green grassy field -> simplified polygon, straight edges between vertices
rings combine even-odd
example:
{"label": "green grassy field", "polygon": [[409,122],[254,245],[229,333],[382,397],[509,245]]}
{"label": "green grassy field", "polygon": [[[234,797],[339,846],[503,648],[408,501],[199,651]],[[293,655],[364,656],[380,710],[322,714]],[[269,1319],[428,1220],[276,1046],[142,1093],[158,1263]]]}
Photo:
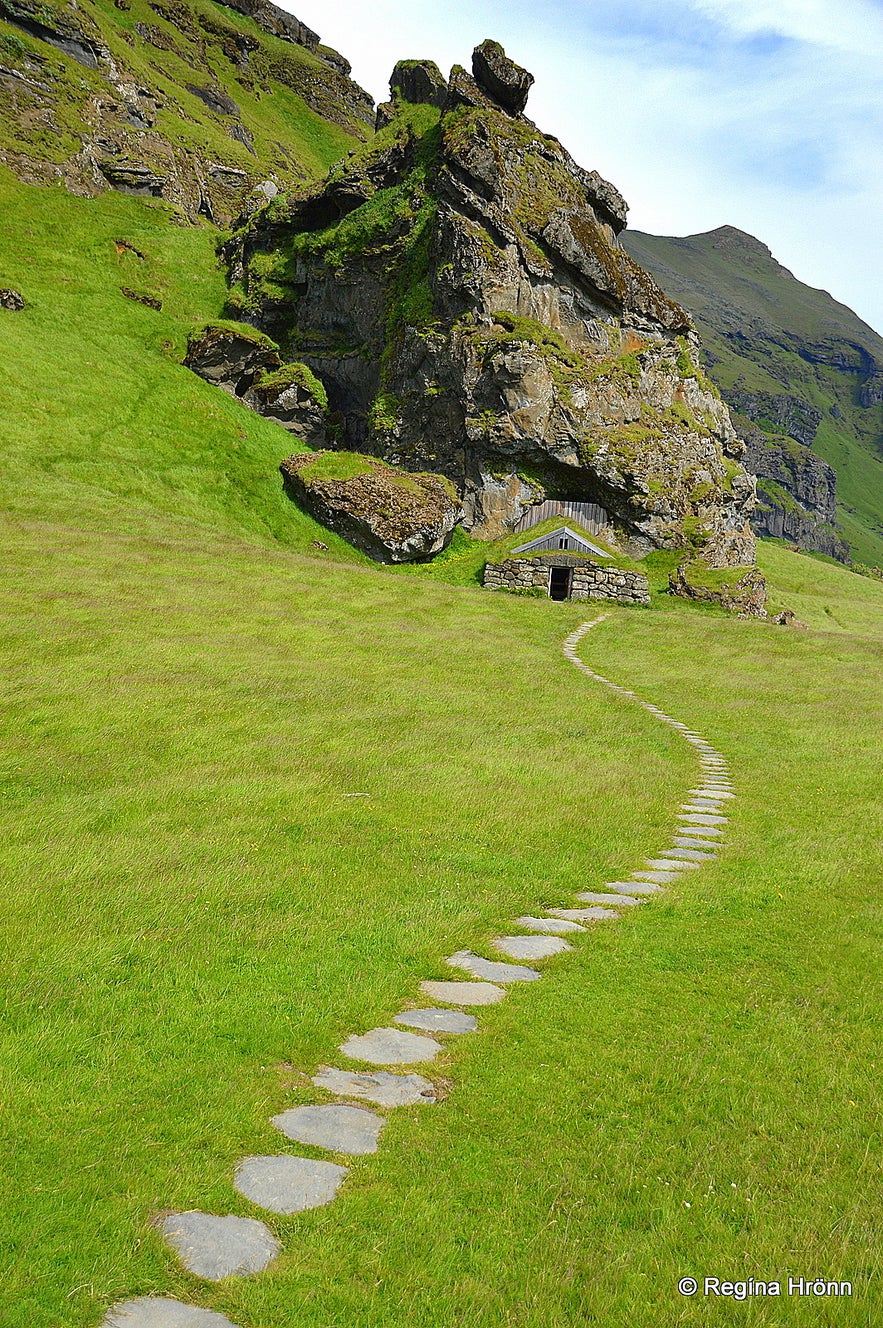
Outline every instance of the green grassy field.
{"label": "green grassy field", "polygon": [[[20,284],[30,307],[0,324],[11,408],[0,419],[3,452],[0,827],[3,845],[0,1065],[3,1134],[0,1323],[11,1328],[93,1328],[113,1301],[150,1290],[221,1310],[243,1328],[529,1328],[742,1324],[775,1328],[879,1324],[880,757],[883,584],[771,544],[760,549],[774,605],[789,604],[809,628],[783,629],[658,596],[650,610],[612,610],[580,647],[588,664],[701,730],[728,757],[738,792],[721,859],[549,963],[543,981],[516,987],[432,1068],[452,1089],[440,1105],[392,1111],[379,1156],[355,1160],[341,1196],[329,1208],[271,1221],[285,1252],[264,1276],[212,1285],[184,1274],[149,1223],[158,1212],[189,1207],[267,1217],[231,1190],[238,1158],[282,1149],[269,1115],[315,1096],[306,1079],[347,1036],[387,1022],[455,948],[481,948],[514,917],[617,879],[666,843],[697,765],[681,739],[635,705],[586,680],[560,654],[561,641],[593,608],[484,593],[475,584],[475,549],[466,541],[429,572],[404,574],[367,563],[285,500],[275,468],[291,440],[175,363],[191,325],[218,316],[222,278],[211,266],[211,231],[168,227],[158,209],[115,196],[93,204],[6,183],[0,219],[0,284]],[[688,1276],[852,1279],[853,1299],[683,1300],[675,1283]],[[165,298],[161,314],[117,296],[120,234],[148,254],[150,284]]]}
{"label": "green grassy field", "polygon": [[[5,1029],[2,1049],[7,1256],[0,1319],[14,1325],[92,1325],[113,1298],[155,1288],[222,1309],[243,1325],[729,1323],[727,1306],[680,1301],[673,1287],[680,1273],[821,1275],[855,1280],[855,1301],[745,1304],[745,1323],[875,1323],[879,1167],[874,1122],[879,996],[879,682],[883,588],[777,549],[765,552],[784,594],[821,625],[836,584],[839,630],[791,631],[690,610],[615,611],[582,647],[588,662],[703,730],[730,759],[739,795],[723,858],[614,927],[597,929],[528,990],[514,989],[438,1067],[455,1088],[439,1107],[393,1112],[380,1157],[356,1161],[342,1197],[329,1209],[272,1222],[287,1250],[267,1276],[210,1287],[182,1274],[147,1224],[152,1213],[174,1207],[258,1213],[229,1187],[238,1157],[280,1148],[267,1116],[311,1096],[304,1079],[348,1033],[385,1023],[455,947],[480,945],[510,917],[616,878],[665,841],[695,766],[681,741],[632,705],[591,686],[560,657],[560,641],[586,609],[499,596],[222,540],[101,534],[13,519],[4,522],[3,775]],[[832,578],[819,596],[804,580],[804,563]]]}

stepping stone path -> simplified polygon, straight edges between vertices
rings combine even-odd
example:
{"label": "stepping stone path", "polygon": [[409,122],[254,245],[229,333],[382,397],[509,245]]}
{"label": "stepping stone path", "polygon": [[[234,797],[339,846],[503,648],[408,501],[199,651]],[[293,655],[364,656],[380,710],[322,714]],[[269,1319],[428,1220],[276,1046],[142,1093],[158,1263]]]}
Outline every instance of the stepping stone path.
{"label": "stepping stone path", "polygon": [[662,892],[662,887],[657,884],[639,882],[634,880],[627,882],[605,882],[606,889],[618,892],[627,896],[648,895]]}
{"label": "stepping stone path", "polygon": [[493,944],[494,948],[515,959],[538,960],[572,949],[571,945],[559,936],[510,936],[494,939]]}
{"label": "stepping stone path", "polygon": [[314,1085],[337,1095],[360,1098],[385,1107],[419,1104],[431,1104],[436,1102],[436,1089],[430,1081],[416,1074],[398,1075],[381,1071],[363,1074],[324,1066],[312,1079]]}
{"label": "stepping stone path", "polygon": [[446,960],[450,966],[460,968],[476,976],[486,978],[493,982],[502,983],[517,981],[532,981],[541,978],[541,973],[526,966],[485,960],[468,950],[458,952]]}
{"label": "stepping stone path", "polygon": [[407,1011],[395,1016],[395,1022],[406,1025],[444,1033],[459,1034],[475,1030],[477,1026],[477,1021],[474,1016],[467,1015],[459,1011],[433,1008],[434,1009],[419,1009]]}
{"label": "stepping stone path", "polygon": [[668,871],[690,869],[698,869],[699,863],[676,859],[673,862],[668,856],[664,856],[658,859],[653,859],[647,860],[647,864],[650,868],[658,871],[663,870]]}
{"label": "stepping stone path", "polygon": [[[631,880],[606,882],[603,891],[577,893],[582,908],[547,908],[542,916],[522,915],[513,924],[529,935],[500,936],[491,942],[495,950],[517,960],[542,960],[574,948],[561,934],[585,933],[588,923],[616,920],[672,883],[682,883],[706,861],[714,861],[728,820],[720,811],[735,795],[724,758],[703,737],[652,704],[591,670],[577,655],[576,646],[584,634],[606,618],[605,614],[575,630],[562,646],[566,658],[583,673],[675,730],[697,750],[701,774],[678,813],[678,825],[672,844],[646,860],[646,869],[633,872]],[[394,1016],[395,1027],[379,1027],[347,1039],[338,1050],[348,1058],[381,1066],[413,1064],[433,1060],[444,1047],[427,1033],[458,1035],[476,1030],[479,1019],[451,1006],[485,1007],[503,1000],[508,984],[534,982],[543,975],[526,964],[490,960],[464,948],[444,962],[477,980],[423,980],[419,991],[439,1006],[403,1010]],[[209,1281],[261,1272],[277,1257],[281,1246],[267,1225],[254,1218],[193,1211],[167,1215],[158,1226],[188,1272]],[[271,1212],[287,1215],[330,1204],[344,1183],[350,1168],[337,1162],[284,1155],[244,1157],[236,1166],[232,1185],[243,1198]],[[290,1140],[338,1155],[357,1157],[377,1153],[386,1118],[352,1102],[319,1102],[289,1108],[272,1117],[272,1124]],[[436,1104],[441,1093],[430,1080],[416,1073],[397,1074],[384,1069],[362,1071],[323,1066],[311,1077],[314,1088],[335,1098],[357,1099],[387,1108]],[[142,1296],[119,1303],[107,1312],[100,1328],[239,1328],[222,1314],[162,1296]]]}
{"label": "stepping stone path", "polygon": [[272,1123],[289,1139],[339,1153],[358,1155],[377,1153],[379,1135],[385,1123],[384,1118],[362,1108],[339,1104],[328,1105],[306,1105],[284,1111],[272,1118]]}
{"label": "stepping stone path", "polygon": [[232,1275],[247,1275],[262,1272],[275,1258],[281,1249],[278,1242],[264,1223],[255,1219],[235,1216],[218,1216],[195,1211],[166,1216],[160,1227],[167,1241],[177,1252],[185,1269],[207,1280],[216,1281]]}
{"label": "stepping stone path", "polygon": [[505,997],[506,993],[504,989],[489,982],[462,982],[425,980],[420,983],[420,991],[436,1000],[460,1005],[483,1006],[497,1003]]}
{"label": "stepping stone path", "polygon": [[616,907],[637,905],[644,901],[640,899],[629,895],[616,893],[588,892],[583,892],[576,895],[580,901],[591,904],[608,905]]}
{"label": "stepping stone path", "polygon": [[112,1308],[102,1321],[101,1328],[238,1328],[227,1317],[219,1313],[189,1305],[174,1299],[162,1297],[140,1297],[120,1304]]}
{"label": "stepping stone path", "polygon": [[361,1036],[350,1037],[340,1048],[341,1052],[353,1059],[384,1065],[424,1062],[433,1059],[442,1049],[441,1045],[430,1038],[394,1028],[376,1028]]}
{"label": "stepping stone path", "polygon": [[234,1187],[242,1195],[260,1206],[276,1213],[289,1214],[323,1206],[332,1201],[348,1172],[348,1168],[328,1162],[283,1155],[249,1157],[239,1164],[234,1177]]}
{"label": "stepping stone path", "polygon": [[568,909],[558,908],[548,909],[549,913],[556,917],[576,921],[599,921],[618,918],[619,914],[613,909],[601,907],[590,907],[582,909]]}
{"label": "stepping stone path", "polygon": [[538,918],[530,916],[523,916],[515,919],[515,924],[527,930],[540,933],[561,934],[569,932],[585,932],[585,927],[573,922],[562,919],[546,918]]}

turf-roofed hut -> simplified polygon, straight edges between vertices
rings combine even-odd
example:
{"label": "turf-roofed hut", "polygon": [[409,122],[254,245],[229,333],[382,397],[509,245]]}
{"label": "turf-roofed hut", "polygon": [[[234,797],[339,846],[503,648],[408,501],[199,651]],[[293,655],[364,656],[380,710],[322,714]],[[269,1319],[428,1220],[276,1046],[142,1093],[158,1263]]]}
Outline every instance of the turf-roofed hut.
{"label": "turf-roofed hut", "polygon": [[551,499],[603,506],[624,548],[636,555],[659,547],[685,551],[712,566],[753,565],[755,547],[748,520],[756,494],[726,407],[698,366],[698,343],[688,316],[619,245],[627,208],[614,186],[576,164],[558,140],[541,132],[523,113],[532,78],[490,41],[475,50],[472,75],[456,66],[447,81],[428,60],[397,64],[373,143],[337,164],[321,191],[297,200],[275,199],[243,221],[225,247],[231,278],[231,314],[273,337],[283,356],[306,364],[326,388],[336,445],[414,472],[434,472],[449,478],[463,507],[463,527],[477,539],[508,537],[531,507]]}
{"label": "turf-roofed hut", "polygon": [[[645,574],[611,565],[611,554],[567,526],[561,526],[515,548],[512,556],[499,563],[486,563],[483,582],[486,589],[546,593],[552,600],[580,599],[610,599],[626,603],[650,604],[649,585]],[[597,559],[608,560],[606,566]]]}

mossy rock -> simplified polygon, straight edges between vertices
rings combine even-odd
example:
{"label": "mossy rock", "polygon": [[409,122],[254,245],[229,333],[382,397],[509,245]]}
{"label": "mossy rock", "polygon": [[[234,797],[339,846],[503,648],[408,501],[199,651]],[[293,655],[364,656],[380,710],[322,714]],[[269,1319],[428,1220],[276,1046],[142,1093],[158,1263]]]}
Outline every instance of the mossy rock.
{"label": "mossy rock", "polygon": [[318,520],[381,563],[397,563],[427,560],[445,548],[464,512],[450,482],[435,474],[406,472],[372,457],[344,450],[296,454],[280,464],[286,488],[293,498]]}

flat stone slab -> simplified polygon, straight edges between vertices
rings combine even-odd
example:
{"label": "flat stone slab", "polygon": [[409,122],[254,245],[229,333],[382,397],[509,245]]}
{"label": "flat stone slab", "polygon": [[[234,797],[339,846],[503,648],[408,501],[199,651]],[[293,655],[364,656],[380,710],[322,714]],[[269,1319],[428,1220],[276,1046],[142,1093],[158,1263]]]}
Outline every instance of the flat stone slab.
{"label": "flat stone slab", "polygon": [[361,1108],[340,1104],[325,1105],[305,1105],[287,1110],[273,1117],[271,1123],[290,1139],[336,1152],[357,1155],[377,1153],[379,1135],[385,1123],[384,1118]]}
{"label": "flat stone slab", "polygon": [[569,920],[580,921],[597,921],[615,919],[621,915],[614,909],[602,907],[588,907],[583,909],[571,909],[555,908],[547,910],[551,915]]}
{"label": "flat stone slab", "polygon": [[530,931],[539,933],[560,934],[571,932],[584,932],[586,929],[578,924],[564,919],[540,918],[527,915],[515,919],[515,925]]}
{"label": "flat stone slab", "polygon": [[684,861],[684,865],[691,863],[698,865],[705,860],[714,860],[717,855],[688,848],[678,848],[674,849],[661,850],[665,860],[672,859]]}
{"label": "flat stone slab", "polygon": [[395,1022],[408,1026],[446,1033],[457,1034],[473,1031],[478,1027],[475,1017],[456,1010],[430,1008],[405,1011],[395,1016]]}
{"label": "flat stone slab", "polygon": [[659,884],[668,884],[678,879],[678,874],[676,870],[656,871],[638,871],[632,874],[636,881],[644,881]]}
{"label": "flat stone slab", "polygon": [[710,797],[716,801],[720,801],[735,798],[735,793],[730,789],[725,787],[717,788],[713,786],[690,790],[691,797],[700,798]]}
{"label": "flat stone slab", "polygon": [[628,895],[617,893],[589,892],[581,892],[576,896],[580,901],[591,904],[617,906],[631,906],[639,904],[643,901]]}
{"label": "flat stone slab", "polygon": [[728,823],[728,819],[722,816],[700,813],[682,813],[678,815],[678,820],[696,826],[714,826]]}
{"label": "flat stone slab", "polygon": [[462,969],[478,977],[501,983],[520,981],[531,981],[539,979],[541,975],[538,971],[526,966],[490,961],[475,955],[468,949],[456,953],[445,961],[451,966]]}
{"label": "flat stone slab", "polygon": [[102,1321],[100,1328],[238,1328],[224,1314],[190,1305],[173,1298],[145,1296],[123,1302],[111,1308]]}
{"label": "flat stone slab", "polygon": [[236,1169],[233,1184],[238,1192],[260,1206],[274,1212],[286,1215],[324,1206],[334,1199],[341,1184],[348,1173],[349,1168],[328,1162],[283,1155],[275,1156],[254,1156],[244,1159]]}
{"label": "flat stone slab", "polygon": [[628,882],[605,882],[606,889],[627,895],[648,895],[662,891],[662,886],[655,884],[638,882],[633,880]]}
{"label": "flat stone slab", "polygon": [[648,868],[657,871],[666,871],[692,869],[697,869],[699,864],[695,862],[681,859],[675,855],[676,860],[672,861],[670,855],[666,855],[665,857],[646,860]]}
{"label": "flat stone slab", "polygon": [[433,999],[458,1005],[483,1006],[496,1004],[506,996],[506,990],[489,982],[467,982],[425,980],[420,982],[420,990]]}
{"label": "flat stone slab", "polygon": [[718,848],[719,844],[713,840],[696,837],[675,836],[673,840],[675,846],[681,848],[712,849]]}
{"label": "flat stone slab", "polygon": [[693,814],[700,818],[712,817],[713,823],[719,820],[726,824],[726,818],[720,815],[720,809],[719,805],[710,803],[705,808],[696,803],[682,805],[681,812]]}
{"label": "flat stone slab", "polygon": [[312,1080],[314,1085],[336,1094],[364,1099],[381,1106],[394,1106],[418,1104],[432,1104],[436,1102],[435,1089],[430,1081],[416,1074],[398,1075],[383,1071],[361,1073],[329,1067],[322,1067]]}
{"label": "flat stone slab", "polygon": [[430,1038],[393,1028],[376,1028],[363,1035],[350,1037],[339,1049],[342,1053],[354,1059],[382,1065],[424,1062],[431,1060],[442,1050],[442,1045]]}
{"label": "flat stone slab", "polygon": [[256,1274],[264,1270],[276,1257],[280,1249],[279,1244],[266,1225],[260,1220],[229,1215],[219,1216],[196,1211],[170,1215],[163,1220],[160,1229],[187,1269],[196,1275],[215,1282],[227,1276]]}
{"label": "flat stone slab", "polygon": [[495,949],[515,959],[540,960],[571,949],[571,944],[559,936],[510,936],[495,938],[492,943]]}
{"label": "flat stone slab", "polygon": [[715,812],[720,811],[722,800],[714,797],[694,797],[690,804],[685,805],[686,810],[708,811]]}

